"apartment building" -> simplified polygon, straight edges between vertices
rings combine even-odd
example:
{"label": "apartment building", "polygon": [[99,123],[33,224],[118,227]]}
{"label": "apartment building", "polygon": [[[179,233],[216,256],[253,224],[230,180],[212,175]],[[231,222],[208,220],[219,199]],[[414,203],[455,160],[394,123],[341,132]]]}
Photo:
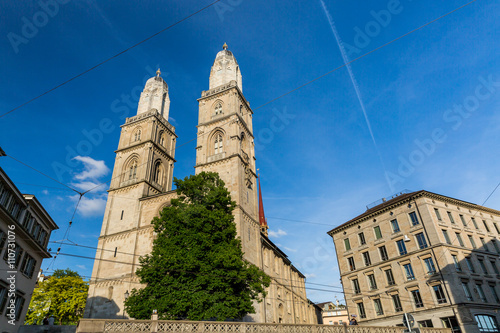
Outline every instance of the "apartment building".
{"label": "apartment building", "polygon": [[0,270],[0,276],[0,326],[3,332],[17,332],[19,326],[23,324],[34,287],[37,282],[37,276],[43,259],[51,257],[47,249],[47,245],[51,232],[58,227],[37,199],[32,195],[21,193],[0,167]]}
{"label": "apartment building", "polygon": [[349,324],[349,317],[347,309],[345,305],[341,304],[340,305],[337,299],[336,304],[332,302],[328,302],[318,303],[316,305],[321,308],[322,323],[326,325],[344,325]]}
{"label": "apartment building", "polygon": [[360,215],[328,232],[334,242],[349,314],[357,314],[359,325],[391,326],[402,325],[403,313],[412,313],[420,327],[443,327],[452,328],[453,332],[500,332],[498,327],[500,304],[500,211],[423,190],[418,192],[403,193],[381,201]]}

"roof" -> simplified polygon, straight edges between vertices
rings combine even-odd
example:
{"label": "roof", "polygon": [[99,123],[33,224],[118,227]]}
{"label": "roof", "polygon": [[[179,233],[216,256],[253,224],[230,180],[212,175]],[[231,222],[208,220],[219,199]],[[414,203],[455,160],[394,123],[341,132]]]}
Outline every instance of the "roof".
{"label": "roof", "polygon": [[373,207],[367,210],[363,213],[333,229],[326,233],[331,235],[337,231],[343,229],[349,225],[353,223],[358,222],[367,218],[372,215],[375,215],[381,211],[410,200],[420,196],[432,197],[440,200],[444,200],[449,202],[452,201],[458,204],[464,205],[474,209],[479,209],[500,215],[500,211],[465,201],[442,195],[424,190],[416,191],[402,194]]}

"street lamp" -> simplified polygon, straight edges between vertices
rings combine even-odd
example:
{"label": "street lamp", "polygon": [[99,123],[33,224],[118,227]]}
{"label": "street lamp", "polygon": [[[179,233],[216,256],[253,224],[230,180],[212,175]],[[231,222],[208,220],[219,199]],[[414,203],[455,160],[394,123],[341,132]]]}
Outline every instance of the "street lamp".
{"label": "street lamp", "polygon": [[[128,289],[124,294],[124,300],[126,301],[128,299],[129,295]],[[122,306],[124,306],[123,310],[123,314],[122,316],[124,320],[125,318],[125,304]]]}

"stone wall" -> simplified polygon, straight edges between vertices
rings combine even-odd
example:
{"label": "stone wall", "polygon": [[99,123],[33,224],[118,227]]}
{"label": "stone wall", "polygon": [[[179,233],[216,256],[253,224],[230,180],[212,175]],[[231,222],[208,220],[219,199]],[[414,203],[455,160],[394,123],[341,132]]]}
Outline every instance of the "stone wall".
{"label": "stone wall", "polygon": [[[137,320],[114,320],[82,319],[79,324],[76,333],[83,333],[126,332],[183,332],[188,333],[193,332],[202,333],[206,332],[243,333],[267,333],[271,332],[278,333],[404,333],[405,327],[380,327],[358,326],[332,325],[309,325],[287,324],[261,324],[237,322],[185,321]],[[435,328],[421,328],[421,333],[451,333],[451,329]]]}

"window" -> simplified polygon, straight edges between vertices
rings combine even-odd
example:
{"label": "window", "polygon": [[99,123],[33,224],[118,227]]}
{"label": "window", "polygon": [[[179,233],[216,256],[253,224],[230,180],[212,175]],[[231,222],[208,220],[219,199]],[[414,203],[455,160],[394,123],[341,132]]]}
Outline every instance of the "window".
{"label": "window", "polygon": [[411,264],[405,264],[403,266],[407,280],[414,280],[415,278],[413,270]]}
{"label": "window", "polygon": [[461,221],[463,225],[463,226],[467,226],[467,222],[465,220],[463,215],[461,213],[459,216]]}
{"label": "window", "polygon": [[489,250],[485,242],[484,238],[480,237],[480,239],[482,246],[484,250],[484,251],[489,252]]}
{"label": "window", "polygon": [[382,234],[379,226],[375,226],[377,227],[374,227],[374,231],[375,233],[376,239],[378,239],[382,238]]}
{"label": "window", "polygon": [[451,317],[441,318],[442,323],[443,327],[447,328],[451,328],[452,332],[453,333],[459,333],[461,332],[460,327],[457,320],[455,316],[453,316]]}
{"label": "window", "polygon": [[457,241],[458,239],[459,244],[461,247],[465,247],[464,243],[461,237],[460,233],[455,233],[456,237]]}
{"label": "window", "polygon": [[490,232],[490,230],[488,226],[486,221],[484,220],[482,220],[484,226],[487,232]]}
{"label": "window", "polygon": [[476,322],[478,323],[478,327],[480,332],[499,332],[499,328],[495,317],[494,316],[486,315],[475,315]]}
{"label": "window", "polygon": [[369,266],[371,265],[371,261],[368,250],[367,252],[362,253],[363,258],[365,266]]}
{"label": "window", "polygon": [[494,247],[496,252],[500,254],[500,249],[496,240],[494,239],[492,239],[491,242],[492,243]]}
{"label": "window", "polygon": [[21,315],[21,314],[25,301],[24,296],[23,298],[20,294],[16,294],[15,299],[15,308],[14,312],[16,315],[16,316],[15,320],[18,321]]}
{"label": "window", "polygon": [[416,290],[411,291],[411,293],[413,297],[415,305],[416,308],[420,308],[424,306],[419,290],[420,289],[416,289]]}
{"label": "window", "polygon": [[130,164],[129,171],[129,180],[136,179],[137,167],[137,160],[135,160]]}
{"label": "window", "polygon": [[436,273],[436,269],[434,265],[433,261],[431,257],[424,259],[424,262],[427,270],[427,274],[434,274]]}
{"label": "window", "polygon": [[471,219],[475,228],[478,229],[479,229],[475,219],[474,217],[471,217]]}
{"label": "window", "polygon": [[495,260],[491,260],[490,262],[492,267],[493,267],[493,269],[495,273],[496,274],[500,274],[500,273],[497,266],[496,267],[496,263]]}
{"label": "window", "polygon": [[30,255],[26,254],[24,258],[23,262],[21,266],[21,272],[29,278],[32,278],[33,274],[36,264],[36,260],[32,257]]}
{"label": "window", "polygon": [[475,249],[477,248],[473,238],[472,235],[468,235],[468,238],[471,244],[471,246],[474,250]]}
{"label": "window", "polygon": [[367,275],[369,283],[370,289],[377,289],[377,286],[376,281],[374,275],[375,274],[370,274],[368,275]]}
{"label": "window", "polygon": [[415,235],[416,239],[417,239],[417,243],[419,247],[419,249],[424,249],[428,247],[425,237],[423,233],[419,233]]}
{"label": "window", "polygon": [[435,214],[438,220],[438,221],[442,221],[442,220],[439,210],[436,208],[434,208]]}
{"label": "window", "polygon": [[215,111],[215,115],[223,114],[222,113],[222,105],[220,102],[216,104],[214,111]]}
{"label": "window", "polygon": [[397,243],[397,245],[399,252],[400,255],[404,255],[407,254],[406,246],[405,245],[404,240],[399,240],[395,243]]}
{"label": "window", "polygon": [[467,282],[463,281],[462,282],[462,287],[464,291],[466,297],[468,301],[473,301],[473,298]]}
{"label": "window", "polygon": [[441,285],[437,285],[432,287],[434,291],[438,304],[448,303],[445,296]]}
{"label": "window", "polygon": [[458,272],[462,272],[462,269],[460,264],[456,255],[452,255],[452,257],[456,271]]}
{"label": "window", "polygon": [[141,131],[140,129],[136,131],[134,135],[134,141],[140,141],[141,139]]}
{"label": "window", "polygon": [[393,270],[389,269],[385,271],[387,282],[389,286],[394,285],[395,285],[395,282],[392,271]]}
{"label": "window", "polygon": [[355,265],[353,257],[349,257],[348,259],[347,257],[348,263],[348,264],[350,271],[354,271],[356,269],[355,266]]}
{"label": "window", "polygon": [[476,287],[477,293],[478,293],[481,300],[481,301],[486,303],[487,301],[486,297],[484,293],[484,291],[481,284],[477,283],[476,282]]}
{"label": "window", "polygon": [[403,311],[403,310],[400,299],[398,294],[391,295],[394,306],[395,312],[399,312]]}
{"label": "window", "polygon": [[447,230],[443,229],[442,231],[445,241],[447,244],[451,244],[451,241],[447,232]]}
{"label": "window", "polygon": [[7,234],[5,232],[0,229],[0,252],[2,251],[5,245],[7,237]]}
{"label": "window", "polygon": [[375,299],[374,301],[375,311],[377,315],[382,315],[384,314],[382,306],[381,301],[380,299]]}
{"label": "window", "polygon": [[158,137],[158,142],[161,146],[165,146],[165,142],[164,131],[160,131]]}
{"label": "window", "polygon": [[418,321],[418,326],[421,327],[434,327],[432,322],[433,321],[429,319],[429,320]]}
{"label": "window", "polygon": [[478,259],[481,269],[482,270],[484,274],[488,274],[488,271],[487,270],[483,259]]}
{"label": "window", "polygon": [[349,238],[345,238],[347,239],[344,239],[345,249],[347,251],[351,250],[351,248]]}
{"label": "window", "polygon": [[8,291],[5,285],[0,284],[0,314],[4,312],[3,311],[7,302],[8,296]]}
{"label": "window", "polygon": [[465,258],[466,262],[468,268],[471,273],[475,273],[475,269],[473,265],[472,261],[470,257],[467,257]]}
{"label": "window", "polygon": [[[21,248],[16,242],[15,244],[14,253],[15,251],[14,260],[14,264],[15,268],[17,268],[21,259],[22,255],[24,251]],[[7,249],[4,254],[4,260],[7,261],[8,261],[9,257],[8,256],[9,252]]]}
{"label": "window", "polygon": [[414,226],[418,225],[419,223],[417,216],[415,212],[413,212],[409,213],[409,214],[411,222],[411,225]]}
{"label": "window", "polygon": [[385,246],[381,246],[380,248],[379,246],[379,253],[382,261],[384,261],[388,260],[388,256],[387,251]]}
{"label": "window", "polygon": [[214,139],[214,154],[218,154],[223,152],[223,137],[221,132],[219,132],[215,134]]}
{"label": "window", "polygon": [[494,227],[497,233],[500,235],[500,231],[498,227],[497,223],[493,222]]}
{"label": "window", "polygon": [[160,185],[163,185],[163,176],[164,178],[163,171],[163,166],[161,162],[162,161],[157,161],[154,166],[154,172],[153,177],[154,175],[153,181]]}
{"label": "window", "polygon": [[450,214],[452,213],[448,211],[447,214],[451,223],[454,224],[455,224],[455,222],[452,214]]}
{"label": "window", "polygon": [[353,279],[352,281],[353,289],[355,294],[359,294],[361,292],[358,279]]}
{"label": "window", "polygon": [[362,232],[358,234],[359,240],[360,245],[365,245],[366,243],[365,236],[364,238],[364,233]]}
{"label": "window", "polygon": [[400,231],[399,225],[397,219],[394,219],[390,221],[393,232],[395,233]]}
{"label": "window", "polygon": [[496,291],[496,290],[495,286],[490,284],[489,286],[491,293],[492,294],[494,298],[497,303],[500,303],[500,299]]}
{"label": "window", "polygon": [[358,312],[361,319],[362,319],[366,318],[366,314],[365,310],[364,305],[361,301],[360,303],[357,303]]}

